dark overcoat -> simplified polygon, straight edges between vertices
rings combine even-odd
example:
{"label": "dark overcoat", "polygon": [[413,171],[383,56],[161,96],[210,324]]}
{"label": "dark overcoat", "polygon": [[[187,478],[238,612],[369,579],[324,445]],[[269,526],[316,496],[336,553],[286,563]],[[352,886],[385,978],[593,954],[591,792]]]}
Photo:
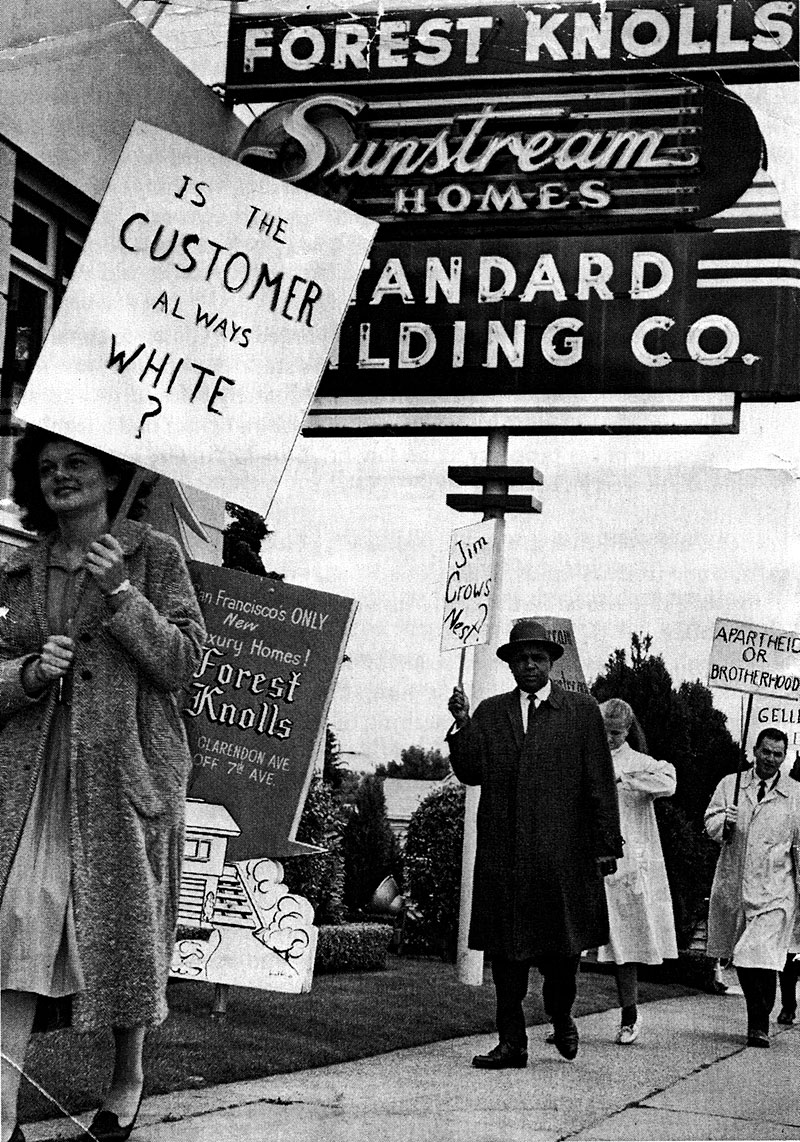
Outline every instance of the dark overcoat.
{"label": "dark overcoat", "polygon": [[[198,661],[205,632],[201,614],[178,543],[146,525],[125,521],[117,531],[132,586],[115,611],[88,576],[74,620],[75,656],[72,671],[70,754],[70,838],[77,945],[87,988],[74,999],[73,1023],[79,1031],[101,1026],[126,1027],[159,1023],[167,1014],[165,991],[174,938],[183,848],[185,789],[191,763],[182,716],[182,696]],[[26,659],[39,651],[47,635],[46,582],[49,543],[45,540],[12,555],[0,574],[0,772],[4,797],[0,843],[0,892],[4,889],[43,760],[56,698],[55,686],[35,701],[26,695],[19,675]]]}
{"label": "dark overcoat", "polygon": [[519,690],[494,696],[480,703],[466,726],[448,736],[453,771],[462,782],[481,786],[477,827],[477,844],[469,946],[514,959],[527,959],[553,953],[574,955],[607,942],[609,935],[605,891],[595,858],[622,855],[615,776],[599,707],[590,695],[567,692],[552,683],[551,694],[534,715],[526,736],[523,727]]}

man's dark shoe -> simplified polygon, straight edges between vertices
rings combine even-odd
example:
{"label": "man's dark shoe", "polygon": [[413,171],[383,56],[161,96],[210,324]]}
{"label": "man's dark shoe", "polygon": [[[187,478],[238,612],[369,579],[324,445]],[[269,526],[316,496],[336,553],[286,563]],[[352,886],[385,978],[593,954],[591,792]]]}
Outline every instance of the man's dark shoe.
{"label": "man's dark shoe", "polygon": [[747,1043],[747,1047],[766,1048],[770,1048],[770,1042],[768,1034],[761,1030],[751,1030],[748,1032]]}
{"label": "man's dark shoe", "polygon": [[472,1066],[479,1069],[489,1069],[496,1070],[510,1068],[523,1068],[527,1066],[528,1055],[526,1050],[512,1046],[506,1043],[501,1043],[486,1054],[473,1056]]}
{"label": "man's dark shoe", "polygon": [[786,1008],[782,1008],[777,1017],[777,1023],[786,1026],[792,1026],[795,1021],[795,1011]]}
{"label": "man's dark shoe", "polygon": [[553,1042],[562,1056],[570,1060],[574,1059],[578,1053],[579,1035],[577,1027],[574,1021],[570,1016],[554,1022],[553,1031]]}

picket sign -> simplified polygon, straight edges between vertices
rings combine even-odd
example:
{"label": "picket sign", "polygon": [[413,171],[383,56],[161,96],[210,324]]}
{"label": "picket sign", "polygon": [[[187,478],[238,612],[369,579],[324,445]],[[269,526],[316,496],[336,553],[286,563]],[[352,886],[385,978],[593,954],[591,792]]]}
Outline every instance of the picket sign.
{"label": "picket sign", "polygon": [[132,127],[65,295],[19,405],[19,418],[266,515],[376,232],[377,224],[325,199],[269,177],[162,130],[138,122]]}

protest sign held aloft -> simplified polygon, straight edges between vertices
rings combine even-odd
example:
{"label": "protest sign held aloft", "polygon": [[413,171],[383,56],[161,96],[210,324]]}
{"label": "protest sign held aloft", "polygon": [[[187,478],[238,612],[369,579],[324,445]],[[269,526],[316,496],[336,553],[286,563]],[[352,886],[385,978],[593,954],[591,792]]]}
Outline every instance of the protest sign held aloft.
{"label": "protest sign held aloft", "polygon": [[487,642],[492,598],[492,568],[497,519],[490,519],[456,529],[452,532],[445,590],[444,614],[440,648],[442,652],[481,644]]}
{"label": "protest sign held aloft", "polygon": [[122,152],[77,267],[18,409],[20,418],[263,513],[269,506],[378,226],[340,206],[263,175],[159,129],[136,122]]}
{"label": "protest sign held aloft", "polygon": [[800,700],[800,633],[758,626],[750,623],[719,618],[715,622],[709,671],[709,686],[786,699]]}

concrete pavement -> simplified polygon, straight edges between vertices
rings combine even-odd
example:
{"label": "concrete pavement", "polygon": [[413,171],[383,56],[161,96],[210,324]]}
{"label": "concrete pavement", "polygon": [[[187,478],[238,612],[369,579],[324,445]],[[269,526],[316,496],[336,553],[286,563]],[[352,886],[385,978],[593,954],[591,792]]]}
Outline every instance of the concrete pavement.
{"label": "concrete pavement", "polygon": [[[745,1010],[741,996],[700,994],[642,1005],[643,1025],[640,1040],[626,1048],[612,1043],[619,1013],[612,1011],[578,1018],[582,1044],[577,1060],[568,1063],[544,1042],[545,1027],[529,1028],[529,1068],[498,1072],[475,1071],[470,1065],[472,1055],[494,1046],[494,1035],[440,1042],[348,1063],[201,1090],[183,1091],[146,1099],[132,1138],[135,1142],[369,1142],[552,1142],[563,1139],[800,1139],[800,1026],[786,1029],[774,1025],[771,1050],[744,1048]],[[64,1120],[25,1126],[28,1142],[74,1138],[78,1126]]]}

